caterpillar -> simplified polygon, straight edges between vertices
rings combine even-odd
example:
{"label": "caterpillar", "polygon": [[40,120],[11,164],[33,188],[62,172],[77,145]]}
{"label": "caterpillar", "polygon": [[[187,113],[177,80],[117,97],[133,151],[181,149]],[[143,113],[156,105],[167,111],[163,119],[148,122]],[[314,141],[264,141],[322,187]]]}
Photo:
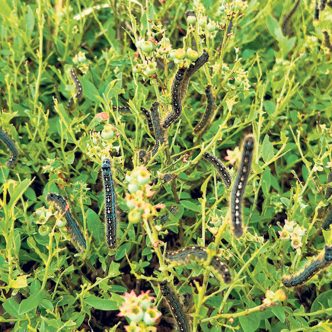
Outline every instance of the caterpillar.
{"label": "caterpillar", "polygon": [[319,20],[320,11],[319,8],[318,0],[316,0],[315,3],[314,18],[314,19]]}
{"label": "caterpillar", "polygon": [[323,31],[325,45],[332,53],[332,46],[329,34],[327,31]]}
{"label": "caterpillar", "polygon": [[245,190],[246,185],[249,175],[251,167],[254,145],[254,139],[252,135],[247,135],[244,140],[242,151],[242,156],[240,165],[237,176],[232,187],[230,208],[231,206],[231,216],[233,228],[234,233],[236,237],[240,237],[243,233],[242,224],[242,207],[243,197]]}
{"label": "caterpillar", "polygon": [[[181,264],[186,263],[191,260],[206,261],[208,257],[208,255],[205,249],[199,246],[191,246],[193,247],[188,247],[181,249],[177,251],[170,252],[166,254],[166,259],[173,262]],[[225,283],[229,283],[231,280],[231,276],[228,268],[226,264],[221,261],[218,257],[213,257],[211,261],[211,265],[214,270],[216,270],[219,275],[221,275]]]}
{"label": "caterpillar", "polygon": [[183,81],[186,70],[185,68],[180,68],[176,74],[172,84],[171,94],[172,98],[172,113],[168,115],[164,121],[163,126],[164,129],[166,129],[174,122],[180,117],[182,111],[181,98],[181,86],[183,85]]}
{"label": "caterpillar", "polygon": [[72,108],[75,103],[80,101],[81,100],[83,95],[83,91],[82,86],[78,78],[74,69],[71,69],[70,72],[71,77],[75,85],[76,90],[75,95],[74,97],[70,98],[69,102],[68,103],[67,108]]}
{"label": "caterpillar", "polygon": [[144,115],[146,118],[148,125],[149,130],[151,135],[154,137],[155,136],[154,132],[154,128],[153,125],[150,111],[149,111],[146,109],[142,107],[141,110]]}
{"label": "caterpillar", "polygon": [[327,0],[321,0],[320,5],[320,11],[322,11],[326,8],[327,2]]}
{"label": "caterpillar", "polygon": [[177,177],[176,175],[171,173],[166,173],[168,174],[164,174],[161,179],[163,184],[167,183],[171,181]]}
{"label": "caterpillar", "polygon": [[331,264],[332,256],[332,246],[325,246],[324,253],[320,255],[314,260],[306,267],[300,272],[297,274],[283,277],[282,281],[285,287],[293,287],[298,286],[304,283],[308,280],[310,279],[317,273],[324,268]]}
{"label": "caterpillar", "polygon": [[208,256],[206,251],[204,248],[197,246],[191,246],[193,247],[188,247],[181,249],[177,251],[168,252],[166,255],[166,259],[167,259],[174,262],[185,262],[191,259],[204,260],[206,260]]}
{"label": "caterpillar", "polygon": [[75,239],[80,246],[85,249],[86,247],[86,242],[84,237],[76,221],[73,217],[70,211],[69,206],[65,199],[60,195],[55,193],[49,193],[47,196],[47,201],[55,203],[58,209],[64,216],[67,222],[68,228],[72,233]]}
{"label": "caterpillar", "polygon": [[204,153],[203,157],[208,161],[216,168],[222,179],[227,188],[229,188],[231,184],[231,177],[225,165],[217,158],[209,153]]}
{"label": "caterpillar", "polygon": [[109,247],[114,248],[116,245],[116,231],[117,227],[116,214],[116,202],[114,186],[112,175],[110,160],[106,158],[102,162],[102,172],[104,192],[105,204],[105,210],[106,232],[106,239]]}
{"label": "caterpillar", "polygon": [[332,246],[325,246],[325,249],[324,258],[327,262],[331,262],[332,260]]}
{"label": "caterpillar", "polygon": [[202,133],[206,128],[209,124],[211,120],[215,106],[214,99],[211,89],[211,87],[212,86],[208,85],[205,91],[207,99],[207,105],[206,110],[203,115],[201,119],[197,125],[195,126],[194,131],[195,134]]}
{"label": "caterpillar", "polygon": [[7,166],[11,168],[12,167],[16,164],[18,157],[19,154],[14,142],[0,127],[0,139],[7,147],[10,150],[11,154],[11,155],[8,161],[7,162]]}
{"label": "caterpillar", "polygon": [[144,163],[147,155],[147,152],[144,150],[140,150],[138,154],[139,161],[140,163]]}
{"label": "caterpillar", "polygon": [[327,230],[329,229],[331,224],[332,224],[332,209],[331,209],[328,211],[322,226],[322,229]]}
{"label": "caterpillar", "polygon": [[177,323],[180,332],[190,332],[190,326],[189,321],[177,296],[173,290],[170,287],[166,281],[162,281],[160,284],[161,293],[166,300]]}
{"label": "caterpillar", "polygon": [[152,150],[152,156],[156,154],[158,150],[160,145],[164,143],[164,130],[163,130],[160,122],[160,118],[158,108],[159,108],[159,104],[160,103],[156,102],[152,104],[150,115],[151,113],[151,118],[153,130],[155,137],[156,141],[155,145]]}
{"label": "caterpillar", "polygon": [[289,34],[289,33],[288,29],[290,20],[296,11],[300,3],[300,0],[297,0],[294,5],[290,11],[285,17],[282,24],[282,31],[285,36]]}
{"label": "caterpillar", "polygon": [[327,184],[328,186],[326,192],[325,198],[328,199],[332,194],[332,171],[330,171],[327,179]]}
{"label": "caterpillar", "polygon": [[193,63],[189,65],[188,69],[185,71],[180,91],[180,98],[183,99],[186,93],[188,86],[190,80],[193,75],[207,62],[209,58],[209,54],[204,50],[201,56]]}
{"label": "caterpillar", "polygon": [[130,111],[130,107],[128,106],[112,106],[112,107],[113,110],[117,110],[125,112],[129,112]]}

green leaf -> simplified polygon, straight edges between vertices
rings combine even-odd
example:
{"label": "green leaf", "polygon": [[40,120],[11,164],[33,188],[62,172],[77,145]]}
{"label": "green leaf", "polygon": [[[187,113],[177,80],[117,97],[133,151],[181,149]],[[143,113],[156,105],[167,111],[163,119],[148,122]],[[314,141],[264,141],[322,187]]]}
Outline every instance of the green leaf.
{"label": "green leaf", "polygon": [[269,196],[269,193],[271,185],[271,176],[272,178],[271,172],[269,167],[266,167],[263,173],[262,178],[262,188],[264,196],[267,197]]}
{"label": "green leaf", "polygon": [[14,207],[18,201],[23,195],[26,190],[27,190],[34,180],[24,179],[21,183],[17,184],[14,185],[16,186],[10,186],[10,188],[9,189],[11,198],[9,202],[8,207],[10,209]]}
{"label": "green leaf", "polygon": [[311,306],[311,310],[309,311],[313,312],[324,308],[328,308],[332,307],[332,290],[327,290],[329,291],[324,292],[317,297],[314,301]]}
{"label": "green leaf", "polygon": [[285,308],[281,306],[274,306],[276,307],[271,307],[271,310],[279,320],[283,323],[285,322]]}
{"label": "green leaf", "polygon": [[253,313],[248,316],[244,316],[239,318],[240,323],[243,332],[254,332],[259,328],[261,319],[261,314],[259,313]]}
{"label": "green leaf", "polygon": [[267,15],[266,21],[267,27],[271,35],[278,41],[282,40],[284,37],[280,26],[278,22],[273,16],[269,15],[268,17]]}
{"label": "green leaf", "polygon": [[3,302],[2,306],[7,313],[13,317],[19,317],[19,303],[14,299],[16,298],[10,298]]}
{"label": "green leaf", "polygon": [[84,93],[84,96],[88,99],[95,102],[100,102],[100,96],[99,92],[93,83],[92,83],[85,78],[82,78],[82,85]]}
{"label": "green leaf", "polygon": [[40,291],[35,294],[31,295],[26,299],[21,301],[20,305],[19,306],[19,314],[24,314],[29,312],[35,309],[40,304],[43,299],[43,295],[41,291]]}
{"label": "green leaf", "polygon": [[273,144],[270,142],[269,137],[268,135],[265,135],[262,145],[262,149],[261,154],[262,152],[262,157],[265,163],[269,162],[274,156],[274,151]]}
{"label": "green leaf", "polygon": [[85,303],[91,306],[96,309],[101,310],[106,310],[104,311],[113,310],[118,310],[118,306],[116,302],[108,299],[104,299],[93,295],[90,295],[85,298],[84,299]]}
{"label": "green leaf", "polygon": [[189,210],[196,212],[201,212],[201,208],[200,204],[196,203],[192,203],[194,202],[187,200],[183,200],[180,202],[183,207]]}
{"label": "green leaf", "polygon": [[101,221],[98,214],[91,209],[87,209],[87,227],[89,231],[89,232],[95,240],[99,243],[105,242],[105,236],[104,225]]}

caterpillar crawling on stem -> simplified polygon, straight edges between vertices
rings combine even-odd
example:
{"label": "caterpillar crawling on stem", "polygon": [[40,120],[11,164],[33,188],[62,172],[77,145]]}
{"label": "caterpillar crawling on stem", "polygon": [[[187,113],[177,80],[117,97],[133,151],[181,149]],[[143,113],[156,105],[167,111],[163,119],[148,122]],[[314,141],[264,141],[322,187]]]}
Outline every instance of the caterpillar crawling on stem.
{"label": "caterpillar crawling on stem", "polygon": [[[203,247],[195,246],[191,246],[193,247],[188,247],[181,249],[177,251],[170,252],[166,254],[166,259],[172,262],[174,262],[182,265],[187,263],[191,260],[206,261],[208,257],[207,251]],[[231,282],[231,275],[229,270],[226,264],[221,261],[218,257],[213,257],[211,261],[211,265],[218,273],[223,279],[225,283]]]}
{"label": "caterpillar crawling on stem", "polygon": [[214,98],[212,92],[211,86],[209,85],[208,85],[205,91],[207,99],[207,106],[205,111],[201,119],[194,129],[194,133],[197,135],[202,135],[203,133],[209,125],[214,112],[215,106]]}
{"label": "caterpillar crawling on stem", "polygon": [[105,205],[105,211],[106,233],[106,239],[109,247],[114,248],[116,245],[116,232],[117,228],[116,211],[116,199],[113,180],[112,177],[111,165],[109,159],[105,158],[102,162],[102,173],[104,193]]}
{"label": "caterpillar crawling on stem", "polygon": [[71,77],[75,85],[75,93],[74,97],[70,98],[70,99],[67,105],[67,108],[71,109],[75,103],[79,102],[82,99],[83,95],[83,91],[82,86],[80,82],[74,69],[71,69],[70,72]]}
{"label": "caterpillar crawling on stem", "polygon": [[320,271],[332,263],[332,246],[325,246],[324,252],[323,252],[314,260],[300,272],[296,274],[288,276],[283,277],[282,281],[285,287],[293,287],[298,286],[304,283],[311,278]]}
{"label": "caterpillar crawling on stem", "polygon": [[188,318],[184,312],[183,307],[175,292],[174,292],[166,281],[164,281],[160,283],[160,285],[161,293],[166,300],[177,323],[180,332],[190,332],[190,326]]}
{"label": "caterpillar crawling on stem", "polygon": [[225,165],[217,158],[209,153],[205,152],[207,153],[204,153],[203,158],[210,162],[216,169],[218,172],[227,188],[229,188],[231,184],[231,177]]}
{"label": "caterpillar crawling on stem", "polygon": [[193,63],[189,65],[188,69],[185,71],[181,87],[180,96],[182,100],[185,96],[191,77],[207,62],[209,58],[209,54],[204,50],[201,56]]}
{"label": "caterpillar crawling on stem", "polygon": [[59,212],[63,214],[67,222],[68,228],[71,232],[72,233],[74,238],[80,246],[84,249],[86,248],[86,242],[84,237],[76,221],[73,217],[70,211],[69,206],[65,198],[58,194],[54,193],[49,193],[47,196],[47,201],[52,202],[54,203],[59,211]]}
{"label": "caterpillar crawling on stem", "polygon": [[163,125],[162,125],[165,130],[180,117],[182,112],[181,90],[181,88],[186,70],[185,68],[180,68],[176,74],[172,84],[171,94],[172,102],[172,113],[168,115],[164,121]]}
{"label": "caterpillar crawling on stem", "polygon": [[242,218],[242,211],[243,197],[245,192],[245,188],[248,180],[251,167],[252,160],[254,147],[254,139],[252,135],[247,135],[244,139],[242,151],[242,156],[240,165],[237,176],[232,187],[230,207],[231,207],[231,216],[233,228],[234,233],[236,237],[241,237],[243,233]]}
{"label": "caterpillar crawling on stem", "polygon": [[0,139],[7,147],[10,150],[11,154],[11,155],[8,161],[7,162],[7,166],[11,168],[12,167],[16,164],[18,157],[19,154],[14,142],[0,127]]}

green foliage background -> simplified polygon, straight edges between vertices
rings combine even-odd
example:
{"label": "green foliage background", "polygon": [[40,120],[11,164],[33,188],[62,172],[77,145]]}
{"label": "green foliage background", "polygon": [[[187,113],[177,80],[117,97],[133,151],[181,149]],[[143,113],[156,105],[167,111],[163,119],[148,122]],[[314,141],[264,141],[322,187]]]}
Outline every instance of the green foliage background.
{"label": "green foliage background", "polygon": [[[0,125],[15,141],[20,151],[19,163],[10,171],[6,166],[8,152],[2,144],[0,152],[0,330],[27,331],[54,331],[99,330],[122,331],[125,321],[116,316],[125,291],[151,290],[165,316],[170,314],[161,299],[158,283],[164,279],[166,270],[190,317],[194,331],[331,331],[331,269],[327,269],[298,289],[285,289],[281,282],[282,276],[299,270],[330,241],[330,232],[318,233],[331,200],[326,198],[327,176],[331,170],[332,70],[331,51],[324,44],[323,30],[331,32],[332,8],[326,8],[319,21],[314,21],[314,1],[303,0],[289,23],[286,37],[282,31],[282,22],[293,6],[293,0],[252,0],[247,2],[217,1],[108,1],[108,8],[96,10],[81,18],[75,19],[83,10],[98,4],[93,1],[20,1],[0,0]],[[194,263],[186,267],[173,267],[158,259],[144,224],[128,224],[125,196],[127,190],[126,173],[139,165],[138,151],[150,147],[154,143],[140,109],[159,100],[163,117],[171,110],[170,86],[178,67],[168,54],[158,57],[155,49],[150,55],[136,49],[137,40],[153,38],[158,43],[163,36],[169,38],[172,48],[195,48],[200,55],[205,48],[210,56],[209,62],[193,78],[184,102],[182,119],[168,130],[169,148],[164,147],[147,165],[158,193],[150,199],[153,204],[166,204],[159,217],[151,221],[151,228],[158,231],[158,248],[162,252],[196,244],[218,250],[221,257],[230,267],[233,277],[231,285],[223,284]],[[252,172],[247,188],[244,213],[247,232],[241,239],[235,239],[229,226],[228,205],[229,194],[213,168],[200,157],[207,150],[223,160],[227,149],[234,150],[248,131],[257,139]],[[119,243],[116,251],[109,251],[104,239],[102,186],[100,176],[101,152],[110,151],[120,214]],[[46,196],[52,190],[67,197],[88,242],[88,248],[79,254],[71,244],[71,235],[58,226],[60,216],[47,206]],[[217,107],[216,118],[201,140],[193,139],[193,129],[205,108],[204,91],[208,83],[212,85]],[[278,238],[285,219],[293,220],[306,229],[301,249],[293,250],[290,241]],[[79,78],[83,86],[85,100],[72,110],[66,109],[66,102],[73,95],[74,87],[68,72],[74,65],[83,71]],[[99,135],[105,123],[96,121],[95,115],[101,111],[108,114],[117,134],[112,141],[103,141]],[[287,299],[261,311],[260,306],[267,290],[284,289]],[[176,187],[180,202],[175,202],[171,186],[160,181],[161,175],[171,173],[177,176]],[[187,10],[194,10],[206,19],[191,28],[184,17]],[[163,318],[159,325],[160,331],[172,330],[172,325]],[[111,106],[130,105],[131,112],[119,112]],[[140,69],[150,63],[156,72],[148,74]],[[73,63],[80,51],[86,55],[82,63]],[[210,21],[216,22],[216,29],[210,32],[206,25]],[[233,12],[232,33],[226,34]],[[175,205],[176,213],[166,212]]]}

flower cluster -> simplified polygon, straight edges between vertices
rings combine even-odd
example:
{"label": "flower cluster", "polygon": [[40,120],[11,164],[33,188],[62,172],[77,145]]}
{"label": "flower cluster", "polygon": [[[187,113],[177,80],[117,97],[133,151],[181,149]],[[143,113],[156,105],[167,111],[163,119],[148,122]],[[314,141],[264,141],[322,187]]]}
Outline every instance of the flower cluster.
{"label": "flower cluster", "polygon": [[286,299],[286,295],[283,290],[279,289],[275,292],[274,292],[271,290],[267,290],[265,294],[265,299],[264,297],[263,304],[266,306],[272,306],[276,304],[276,302],[285,301]]}
{"label": "flower cluster", "polygon": [[130,210],[128,217],[129,222],[133,223],[137,223],[143,219],[147,220],[147,219],[156,215],[157,214],[156,207],[151,204],[148,200],[148,198],[152,197],[154,193],[151,189],[151,186],[148,184],[150,180],[150,174],[148,170],[143,166],[139,166],[126,176],[126,180],[128,183],[128,189],[129,193],[127,193],[126,198],[127,205]]}
{"label": "flower cluster", "polygon": [[285,220],[285,223],[283,228],[280,232],[279,230],[279,235],[280,239],[286,240],[289,239],[291,240],[291,244],[294,249],[298,249],[301,248],[302,244],[302,237],[303,237],[305,233],[305,229],[297,224],[296,223],[295,221],[291,221]]}
{"label": "flower cluster", "polygon": [[121,317],[126,317],[130,324],[124,328],[129,332],[152,332],[157,331],[155,325],[157,325],[161,316],[161,314],[157,309],[154,303],[154,298],[149,295],[149,291],[143,292],[138,296],[132,291],[129,293],[125,293],[123,297],[124,301],[120,308],[119,307],[120,313],[117,315]]}
{"label": "flower cluster", "polygon": [[85,53],[80,51],[73,57],[73,61],[76,67],[84,74],[88,72],[90,64],[90,62],[86,57]]}

